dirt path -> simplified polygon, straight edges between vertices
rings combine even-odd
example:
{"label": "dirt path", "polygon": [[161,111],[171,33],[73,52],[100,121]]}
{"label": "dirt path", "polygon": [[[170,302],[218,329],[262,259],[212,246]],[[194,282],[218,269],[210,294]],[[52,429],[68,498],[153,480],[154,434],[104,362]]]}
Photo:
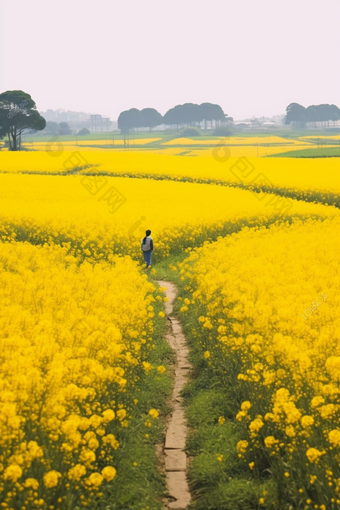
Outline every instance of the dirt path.
{"label": "dirt path", "polygon": [[176,286],[170,282],[162,281],[156,282],[162,287],[166,287],[166,295],[169,301],[165,303],[165,310],[169,323],[169,330],[166,336],[166,340],[176,353],[176,359],[175,382],[172,397],[172,401],[173,409],[166,433],[165,445],[164,449],[166,477],[169,495],[176,500],[167,503],[169,509],[185,510],[190,502],[191,498],[186,477],[187,465],[187,457],[184,451],[186,441],[187,429],[182,400],[180,394],[186,383],[189,374],[192,367],[188,361],[189,350],[182,329],[181,325],[177,318],[172,317],[173,305],[177,292]]}

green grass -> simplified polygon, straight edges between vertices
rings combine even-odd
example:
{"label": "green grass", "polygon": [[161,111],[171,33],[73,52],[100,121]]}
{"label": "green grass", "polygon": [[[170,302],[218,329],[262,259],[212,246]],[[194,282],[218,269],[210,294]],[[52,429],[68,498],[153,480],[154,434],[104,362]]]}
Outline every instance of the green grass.
{"label": "green grass", "polygon": [[322,148],[304,149],[279,153],[274,155],[266,156],[273,158],[280,157],[280,158],[284,157],[289,158],[321,158],[336,157],[340,157],[340,146],[336,147],[332,147]]}

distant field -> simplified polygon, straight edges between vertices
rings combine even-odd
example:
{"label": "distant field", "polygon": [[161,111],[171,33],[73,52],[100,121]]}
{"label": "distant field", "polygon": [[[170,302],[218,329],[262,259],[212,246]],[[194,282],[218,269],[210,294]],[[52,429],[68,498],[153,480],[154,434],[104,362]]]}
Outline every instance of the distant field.
{"label": "distant field", "polygon": [[[325,134],[325,131],[291,131],[283,128],[270,132],[247,132],[235,133],[230,136],[219,136],[205,132],[200,137],[184,137],[174,130],[142,132],[135,132],[125,136],[118,132],[110,133],[106,132],[94,133],[82,136],[72,135],[57,136],[45,135],[41,136],[31,135],[24,136],[22,140],[22,148],[26,151],[32,151],[45,152],[57,148],[58,144],[63,144],[64,149],[76,151],[82,150],[121,151],[143,151],[170,154],[180,156],[203,156],[210,155],[212,149],[217,145],[222,143],[230,148],[233,157],[276,157],[295,158],[338,157],[340,153],[340,134]],[[4,143],[0,141],[0,150],[7,150]]]}
{"label": "distant field", "polygon": [[310,148],[306,149],[289,151],[276,154],[269,155],[268,157],[275,157],[298,158],[321,158],[336,157],[340,157],[340,145],[339,147],[315,148]]}

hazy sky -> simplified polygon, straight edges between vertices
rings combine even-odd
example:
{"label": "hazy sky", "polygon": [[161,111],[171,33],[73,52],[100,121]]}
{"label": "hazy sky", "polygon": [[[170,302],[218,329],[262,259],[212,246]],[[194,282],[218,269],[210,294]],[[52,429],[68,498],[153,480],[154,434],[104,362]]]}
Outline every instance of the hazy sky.
{"label": "hazy sky", "polygon": [[201,103],[206,101],[220,104],[225,112],[237,119],[253,116],[283,114],[290,101],[304,104],[336,103],[340,108],[340,29],[340,0],[72,0],[0,0],[0,91],[20,89],[30,93],[40,111],[59,108],[107,115],[116,120],[121,111],[130,108],[154,107],[163,114],[175,104],[187,102]]}

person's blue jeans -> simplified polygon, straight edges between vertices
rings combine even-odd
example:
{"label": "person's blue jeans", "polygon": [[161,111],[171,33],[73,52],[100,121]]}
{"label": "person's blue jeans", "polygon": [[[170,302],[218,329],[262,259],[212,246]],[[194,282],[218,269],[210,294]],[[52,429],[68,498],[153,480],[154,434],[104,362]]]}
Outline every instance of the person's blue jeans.
{"label": "person's blue jeans", "polygon": [[150,251],[145,251],[143,252],[144,256],[144,259],[146,263],[146,267],[151,266],[151,256],[152,250],[148,250]]}

